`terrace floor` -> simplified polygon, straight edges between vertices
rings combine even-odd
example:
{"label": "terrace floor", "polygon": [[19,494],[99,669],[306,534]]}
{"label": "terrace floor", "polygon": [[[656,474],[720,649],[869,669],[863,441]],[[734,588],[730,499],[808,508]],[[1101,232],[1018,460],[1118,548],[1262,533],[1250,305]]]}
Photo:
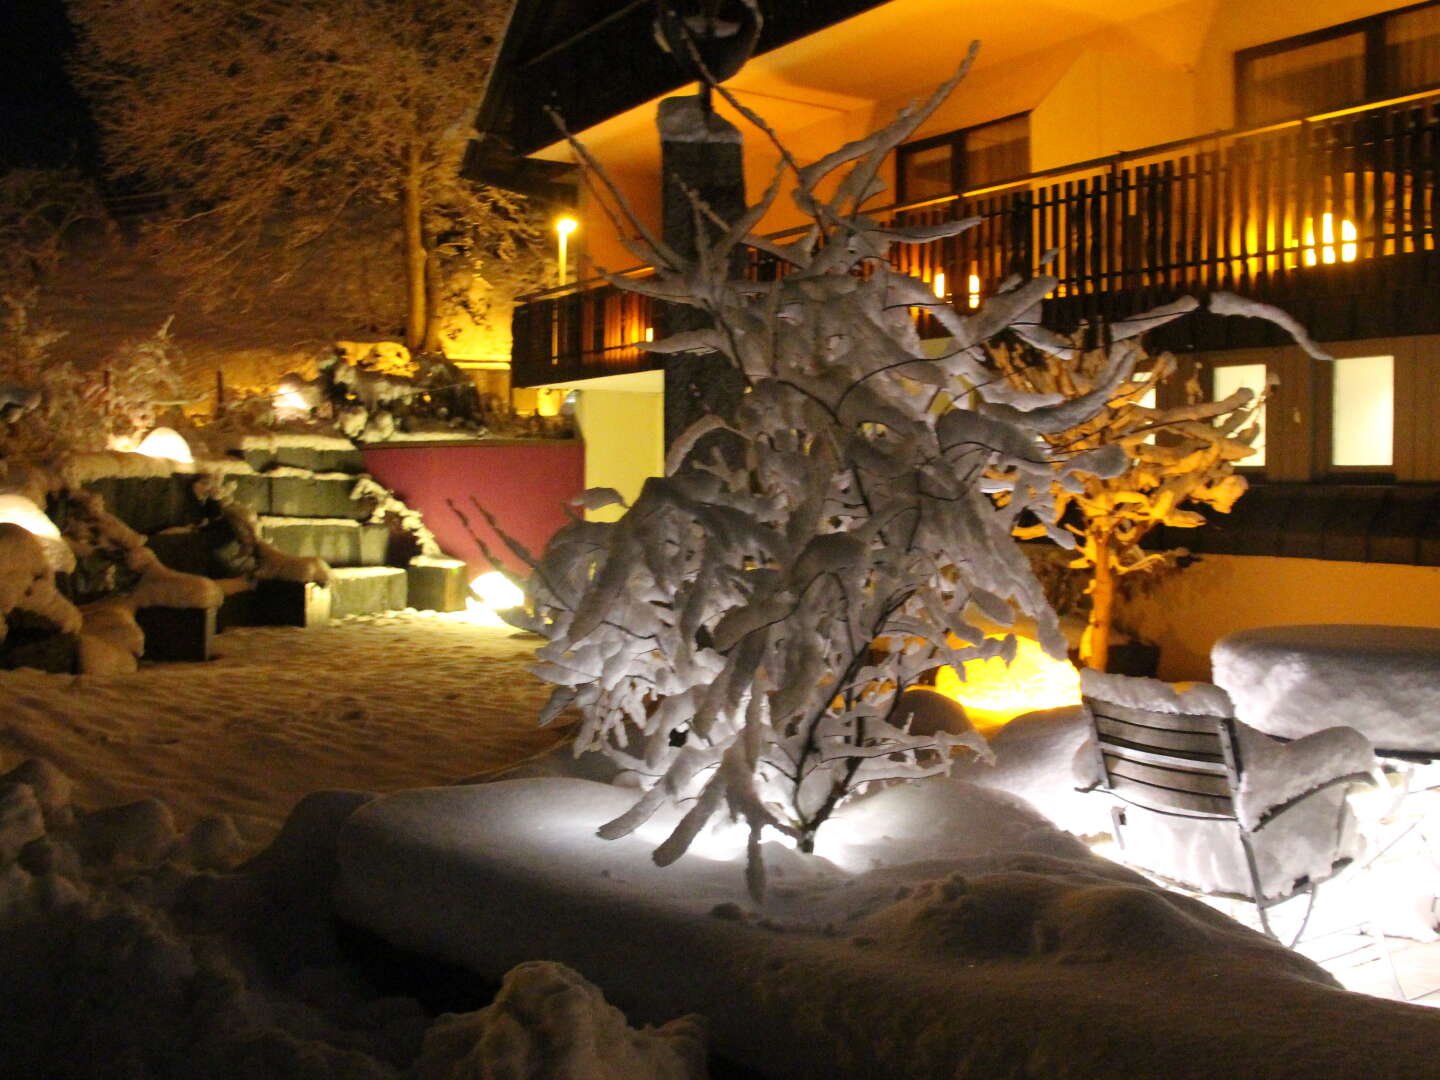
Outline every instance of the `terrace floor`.
{"label": "terrace floor", "polygon": [[[1315,909],[1295,950],[1320,964],[1351,991],[1440,1008],[1440,937],[1432,928],[1440,915],[1440,813],[1440,776],[1433,765],[1418,768],[1411,776],[1411,791],[1401,802],[1368,825],[1375,853],[1364,867],[1356,867],[1321,888]],[[1293,934],[1306,913],[1304,898],[1271,910],[1278,934]],[[1259,928],[1249,904],[1203,898],[1233,918]],[[1378,811],[1368,793],[1355,798],[1362,820]]]}

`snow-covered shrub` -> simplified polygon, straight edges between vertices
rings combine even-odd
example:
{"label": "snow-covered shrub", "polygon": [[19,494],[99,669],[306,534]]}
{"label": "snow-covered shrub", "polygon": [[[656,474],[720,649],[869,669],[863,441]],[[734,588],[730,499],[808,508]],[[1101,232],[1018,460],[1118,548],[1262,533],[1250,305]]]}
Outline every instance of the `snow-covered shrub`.
{"label": "snow-covered shrub", "polygon": [[38,300],[38,290],[0,297],[5,309],[0,318],[0,386],[13,387],[39,395],[35,403],[6,423],[0,423],[0,458],[48,462],[72,453],[105,450],[113,437],[135,441],[152,429],[163,413],[177,405],[182,385],[178,354],[166,322],[153,336],[123,346],[107,358],[102,368],[85,372],[70,361],[56,361],[49,350],[65,333],[31,319]]}
{"label": "snow-covered shrub", "polygon": [[[676,440],[663,478],[652,478],[618,523],[575,522],[555,537],[529,579],[529,604],[512,621],[547,637],[536,671],[557,686],[544,717],[576,705],[583,715],[576,752],[599,748],[646,780],[636,806],[600,831],[615,838],[638,828],[667,800],[689,800],[690,811],[654,855],[661,864],[677,859],[710,819],[726,810],[749,827],[751,889],[763,888],[759,841],[766,826],[792,837],[804,850],[840,802],[871,784],[943,773],[961,736],[942,730],[920,735],[899,722],[902,693],[938,665],[1015,653],[1015,638],[988,636],[978,622],[1009,624],[1024,614],[1052,655],[1065,654],[1055,618],[1011,532],[1022,511],[1053,520],[1052,469],[1078,490],[1078,473],[1109,475],[1125,464],[1118,446],[1083,453],[1052,449],[1044,438],[1086,421],[1130,378],[1138,352],[1122,342],[1107,352],[1090,392],[1073,398],[1019,391],[998,373],[986,344],[1005,332],[1047,349],[1066,345],[1038,328],[1038,306],[1055,279],[1014,282],[972,315],[939,303],[927,283],[893,271],[886,258],[891,244],[928,242],[972,227],[970,220],[916,228],[890,228],[863,213],[884,160],[949,93],[959,75],[921,107],[904,110],[892,125],[801,168],[789,156],[761,201],[736,222],[717,224],[695,258],[683,257],[632,220],[633,249],[657,269],[654,278],[611,278],[617,286],[702,311],[712,327],[674,335],[649,347],[658,352],[711,351],[743,373],[747,388],[732,422],[709,416]],[[812,220],[804,235],[781,246],[751,233],[777,195],[785,170],[795,174],[794,200]],[[741,244],[767,252],[785,268],[779,279],[760,283],[731,277],[732,255]],[[928,307],[954,339],[948,354],[928,360],[909,312]],[[726,453],[696,451],[710,432],[725,432]],[[587,506],[616,500],[614,492],[591,491]],[[693,199],[696,216],[714,222],[710,208]],[[1150,318],[1151,326],[1182,313],[1179,307]]]}

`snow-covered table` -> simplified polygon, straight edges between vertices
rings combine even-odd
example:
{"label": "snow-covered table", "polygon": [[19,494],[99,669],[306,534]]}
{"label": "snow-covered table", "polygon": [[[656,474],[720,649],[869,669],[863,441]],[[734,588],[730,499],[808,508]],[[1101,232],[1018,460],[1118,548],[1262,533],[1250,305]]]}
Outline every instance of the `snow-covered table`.
{"label": "snow-covered table", "polygon": [[1213,681],[1228,692],[1240,720],[1268,734],[1293,739],[1336,725],[1352,726],[1366,735],[1380,752],[1440,756],[1440,628],[1337,624],[1285,626],[1246,630],[1223,636],[1212,649]]}

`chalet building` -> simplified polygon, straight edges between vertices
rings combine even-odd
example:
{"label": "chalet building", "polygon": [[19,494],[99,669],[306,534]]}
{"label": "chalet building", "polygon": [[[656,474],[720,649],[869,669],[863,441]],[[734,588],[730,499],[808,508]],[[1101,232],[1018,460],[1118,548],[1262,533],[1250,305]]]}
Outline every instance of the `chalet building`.
{"label": "chalet building", "polygon": [[[1279,305],[1299,319],[1336,359],[1313,361],[1266,323],[1203,316],[1151,340],[1197,363],[1202,383],[1217,395],[1279,379],[1266,411],[1263,450],[1246,465],[1252,488],[1230,516],[1165,539],[1206,556],[1128,604],[1132,629],[1163,645],[1162,676],[1204,677],[1210,644],[1229,629],[1280,623],[1347,622],[1440,625],[1440,132],[1440,1],[1398,7],[1374,0],[1143,0],[1002,2],[998,0],[761,0],[767,19],[753,59],[726,84],[804,161],[873,129],[952,74],[973,39],[982,47],[969,77],[890,162],[892,205],[882,216],[907,224],[979,216],[980,226],[957,238],[896,251],[893,258],[962,309],[977,305],[1010,274],[1040,274],[1045,252],[1059,281],[1043,319],[1058,330],[1221,289]],[[514,313],[513,386],[551,398],[576,390],[590,482],[631,492],[662,467],[661,361],[634,346],[654,331],[649,301],[595,281],[596,269],[625,270],[635,262],[582,183],[549,111],[560,114],[651,225],[661,217],[657,100],[684,89],[676,64],[653,44],[650,0],[520,0],[482,116],[472,175],[530,174],[561,204],[573,192],[563,285],[525,298]],[[745,181],[753,196],[769,182],[777,155],[764,136],[732,116],[745,135]],[[759,231],[780,232],[800,221],[782,199]]]}

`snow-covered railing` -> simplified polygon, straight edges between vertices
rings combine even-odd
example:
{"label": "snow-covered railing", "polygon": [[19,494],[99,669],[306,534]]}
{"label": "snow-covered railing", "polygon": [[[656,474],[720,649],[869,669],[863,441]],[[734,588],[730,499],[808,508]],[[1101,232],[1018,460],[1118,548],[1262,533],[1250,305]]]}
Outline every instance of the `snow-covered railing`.
{"label": "snow-covered railing", "polygon": [[[874,215],[895,226],[923,226],[976,217],[980,224],[958,236],[895,248],[893,265],[932,284],[962,311],[984,300],[1009,276],[1031,277],[1044,270],[1059,279],[1049,308],[1117,318],[1182,293],[1227,290],[1262,299],[1290,293],[1313,270],[1388,257],[1434,257],[1440,208],[1440,185],[1432,165],[1440,128],[1440,92],[1276,125],[1211,135],[1038,172],[997,187],[878,210]],[[651,301],[596,280],[523,297],[515,312],[513,369],[516,386],[659,367],[659,358],[638,348],[655,326]],[[774,271],[765,256],[754,253],[750,271],[759,280]],[[924,336],[940,333],[929,315],[921,316]]]}

